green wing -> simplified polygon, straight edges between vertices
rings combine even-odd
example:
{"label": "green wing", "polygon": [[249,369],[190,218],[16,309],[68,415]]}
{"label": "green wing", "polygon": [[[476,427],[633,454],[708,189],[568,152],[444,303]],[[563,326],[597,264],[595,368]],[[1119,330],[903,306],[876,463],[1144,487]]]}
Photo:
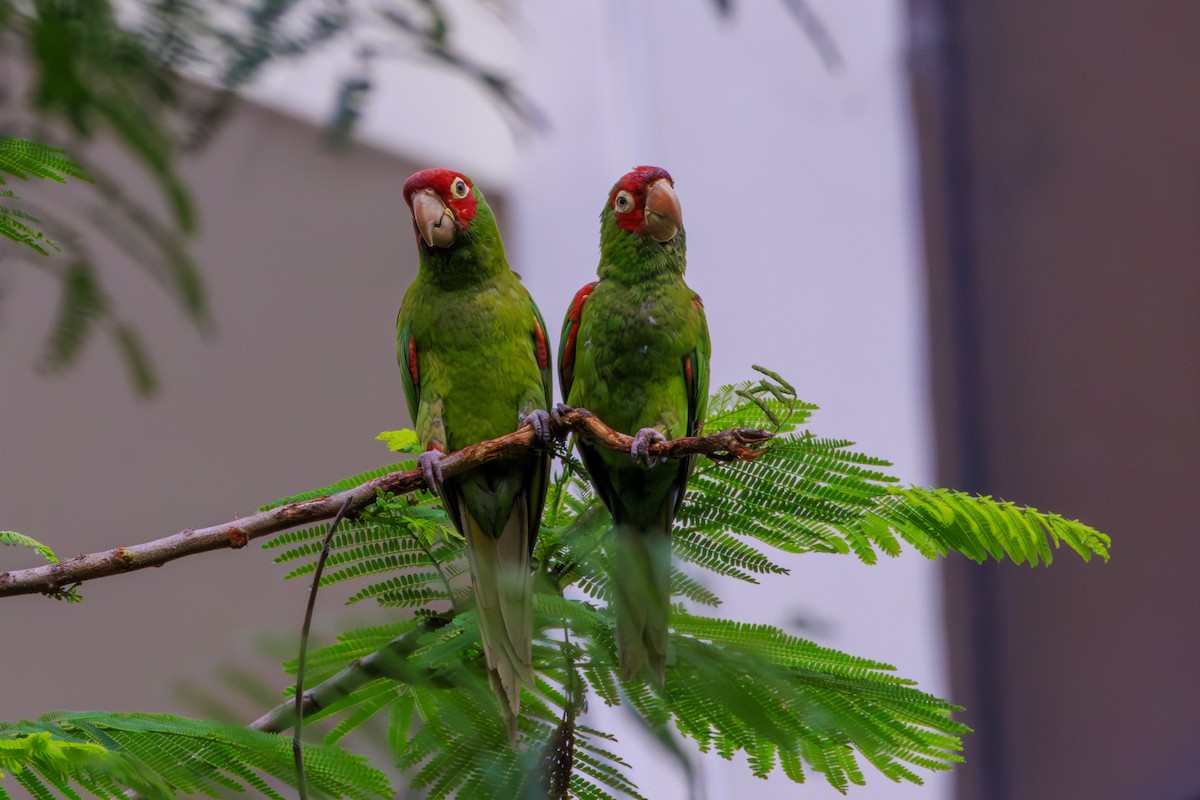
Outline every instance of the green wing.
{"label": "green wing", "polygon": [[710,338],[702,301],[699,295],[693,294],[693,304],[698,315],[700,328],[696,343],[684,366],[688,395],[688,421],[687,425],[688,435],[698,435],[703,425],[707,410],[709,378],[709,363],[711,352]]}
{"label": "green wing", "polygon": [[[693,293],[692,302],[699,319],[699,332],[693,349],[684,359],[682,367],[684,372],[688,404],[687,433],[691,436],[698,435],[702,429],[707,410],[709,377],[709,365],[711,346],[708,328],[701,298]],[[686,493],[686,488],[696,457],[692,456],[682,460],[679,488],[675,502],[675,514],[679,511]]]}
{"label": "green wing", "polygon": [[559,343],[558,366],[560,385],[564,402],[569,402],[571,390],[573,383],[577,336],[584,307],[592,291],[598,282],[591,282],[577,292],[565,317]]}
{"label": "green wing", "polygon": [[535,352],[545,394],[546,406],[548,410],[552,407],[553,383],[553,378],[551,366],[552,362],[546,325],[538,307],[526,288],[526,294],[535,319],[535,329],[533,333]]}
{"label": "green wing", "polygon": [[397,320],[397,356],[400,367],[402,383],[412,424],[416,425],[420,397],[419,384],[419,361],[416,344],[411,335],[411,325],[400,315]]}

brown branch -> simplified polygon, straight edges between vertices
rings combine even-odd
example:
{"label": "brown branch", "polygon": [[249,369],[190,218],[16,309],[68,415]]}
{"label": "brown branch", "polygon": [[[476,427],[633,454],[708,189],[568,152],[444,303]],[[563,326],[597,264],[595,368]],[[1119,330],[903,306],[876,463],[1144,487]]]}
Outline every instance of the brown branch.
{"label": "brown branch", "polygon": [[[54,596],[84,581],[163,565],[178,558],[214,550],[243,547],[251,540],[334,517],[345,502],[348,516],[355,516],[373,502],[378,491],[405,494],[425,487],[419,468],[390,473],[343,492],[288,504],[206,528],[186,529],[174,535],[144,543],[78,556],[58,563],[0,573],[0,597],[39,593]],[[672,459],[700,453],[718,460],[749,460],[762,453],[761,446],[773,435],[765,431],[737,428],[704,436],[688,437],[652,444],[649,454]],[[441,461],[443,475],[449,478],[480,465],[517,452],[540,446],[530,425],[515,432],[457,450]],[[628,452],[633,438],[610,428],[588,410],[560,407],[558,418],[562,427],[612,449]]]}

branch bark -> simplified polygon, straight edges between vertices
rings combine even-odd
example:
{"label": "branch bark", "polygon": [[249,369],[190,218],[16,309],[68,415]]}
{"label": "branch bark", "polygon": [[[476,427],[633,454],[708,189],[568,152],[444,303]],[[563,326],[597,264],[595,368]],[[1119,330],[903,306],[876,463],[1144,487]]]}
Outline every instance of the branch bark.
{"label": "branch bark", "polygon": [[[213,550],[244,548],[249,541],[334,517],[345,502],[348,516],[355,516],[373,502],[378,491],[406,494],[426,487],[419,469],[393,472],[342,492],[289,504],[201,529],[186,529],[173,535],[139,544],[78,556],[54,564],[0,573],[0,597],[40,593],[53,596],[83,581],[160,566],[176,559]],[[703,436],[686,437],[650,445],[649,454],[670,459],[700,454],[719,460],[749,460],[757,457],[773,434],[760,430],[736,428]],[[515,432],[463,448],[440,461],[445,478],[512,454],[541,446],[529,425]],[[610,428],[590,411],[560,406],[557,416],[561,434],[570,431],[615,450],[629,452],[633,437]]]}

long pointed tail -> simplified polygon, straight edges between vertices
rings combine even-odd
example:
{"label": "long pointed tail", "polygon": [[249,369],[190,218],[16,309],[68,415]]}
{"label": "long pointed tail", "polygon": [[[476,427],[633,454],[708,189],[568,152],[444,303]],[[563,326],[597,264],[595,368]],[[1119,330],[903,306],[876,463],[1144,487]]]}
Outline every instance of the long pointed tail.
{"label": "long pointed tail", "polygon": [[524,497],[518,497],[499,536],[490,536],[463,506],[462,515],[467,542],[478,620],[492,687],[501,698],[501,707],[506,710],[510,732],[514,732],[520,704],[520,689],[535,685],[531,662],[532,614],[532,577],[530,566],[528,503]]}
{"label": "long pointed tail", "polygon": [[621,675],[623,680],[629,680],[644,670],[661,687],[664,679],[670,603],[671,549],[670,525],[642,529],[626,524],[617,525],[615,547],[614,604]]}

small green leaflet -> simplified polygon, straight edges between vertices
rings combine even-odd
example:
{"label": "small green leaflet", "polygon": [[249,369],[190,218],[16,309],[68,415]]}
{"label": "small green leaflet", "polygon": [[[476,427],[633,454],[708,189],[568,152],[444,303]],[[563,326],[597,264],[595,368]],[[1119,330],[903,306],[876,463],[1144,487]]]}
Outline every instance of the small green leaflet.
{"label": "small green leaflet", "polygon": [[386,443],[390,451],[407,454],[418,455],[421,451],[420,443],[415,432],[408,428],[398,430],[381,432],[375,438]]}

